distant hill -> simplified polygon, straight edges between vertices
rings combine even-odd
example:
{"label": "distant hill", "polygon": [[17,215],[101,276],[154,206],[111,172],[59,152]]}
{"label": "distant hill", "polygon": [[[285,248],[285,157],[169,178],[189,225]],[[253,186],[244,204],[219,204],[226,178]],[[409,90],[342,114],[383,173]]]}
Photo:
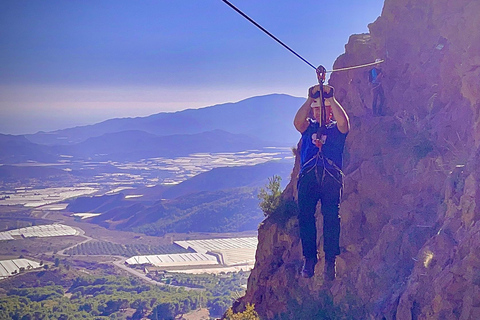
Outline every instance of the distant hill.
{"label": "distant hill", "polygon": [[282,177],[284,182],[286,183],[292,170],[293,163],[286,161],[279,162],[273,161],[253,166],[223,167],[213,169],[195,176],[179,184],[168,189],[162,194],[163,198],[170,199],[192,193],[204,191],[213,191],[232,188],[243,187],[262,187],[267,184],[268,178],[274,175],[278,175]]}
{"label": "distant hill", "polygon": [[123,230],[127,230],[159,236],[169,232],[185,233],[190,232],[232,232],[252,230],[256,230],[264,217],[262,212],[258,206],[259,201],[256,196],[256,188],[235,188],[209,192],[202,192],[191,194],[168,201],[164,200],[148,207],[143,207],[138,204],[127,207],[113,209],[91,220],[103,226]]}
{"label": "distant hill", "polygon": [[221,130],[216,130],[194,134],[181,134],[166,136],[159,136],[139,130],[125,131],[105,134],[99,137],[90,138],[80,143],[66,146],[58,146],[54,147],[58,154],[67,154],[79,158],[86,158],[121,161],[142,159],[156,157],[172,157],[185,156],[193,153],[206,152],[234,152],[265,147],[267,143],[258,139],[242,134],[234,134]]}
{"label": "distant hill", "polygon": [[30,161],[39,162],[57,162],[63,154],[80,159],[128,161],[154,157],[177,157],[199,152],[232,152],[274,146],[294,146],[300,136],[295,130],[292,123],[295,114],[299,107],[303,103],[303,99],[281,94],[273,94],[246,99],[235,103],[229,103],[198,109],[192,109],[171,113],[160,113],[146,117],[113,119],[96,124],[49,132],[41,132],[31,135],[20,136],[0,134],[0,163],[12,164]]}
{"label": "distant hill", "polygon": [[[269,146],[269,143],[243,134],[233,134],[219,129],[195,134],[181,134],[166,136],[159,136],[138,130],[108,133],[98,137],[90,138],[78,144],[50,146],[32,143],[23,136],[0,136],[0,163],[12,164],[30,161],[41,162],[56,162],[66,155],[76,160],[83,159],[98,160],[129,161],[157,157],[174,157],[185,156],[193,153],[216,152],[237,152],[246,150],[259,149]],[[83,174],[87,172],[75,172],[75,174]],[[275,146],[287,146],[279,143]]]}
{"label": "distant hill", "polygon": [[293,164],[285,161],[271,161],[266,163],[253,166],[248,166],[217,168],[198,175],[179,184],[166,189],[161,188],[157,189],[158,200],[152,204],[153,193],[149,195],[149,201],[145,202],[143,198],[125,200],[123,194],[95,197],[82,197],[72,201],[67,210],[74,212],[95,212],[103,214],[88,220],[108,228],[141,232],[151,235],[160,235],[166,232],[226,232],[256,230],[259,222],[263,219],[263,213],[258,206],[259,201],[257,197],[258,187],[264,187],[268,182],[268,178],[274,175],[280,175],[287,183]]}
{"label": "distant hill", "polygon": [[89,197],[79,197],[72,200],[67,207],[67,211],[78,213],[83,213],[87,212],[98,213],[105,212],[114,208],[124,206],[131,205],[124,198],[124,196],[121,192],[120,194],[108,195],[97,196]]}
{"label": "distant hill", "polygon": [[214,191],[206,191],[185,195],[172,200],[160,200],[150,205],[140,202],[123,200],[123,194],[113,196],[91,197],[85,197],[75,200],[66,209],[75,212],[102,212],[101,215],[89,219],[90,222],[111,229],[140,232],[149,235],[162,235],[168,232],[178,232],[182,233],[193,232],[227,232],[256,230],[260,221],[264,218],[263,214],[258,205],[257,192],[256,188],[234,188]]}
{"label": "distant hill", "polygon": [[0,163],[5,163],[9,164],[29,161],[48,162],[56,161],[57,157],[51,147],[36,144],[30,141],[23,136],[0,134]]}
{"label": "distant hill", "polygon": [[66,145],[78,143],[94,137],[98,137],[110,133],[136,130],[160,136],[179,134],[193,134],[218,129],[237,134],[245,134],[264,141],[288,143],[293,145],[298,139],[298,134],[295,130],[292,123],[294,115],[305,99],[281,94],[268,95],[249,98],[235,103],[228,103],[197,109],[191,109],[170,113],[159,113],[146,117],[111,119],[100,123],[49,132],[41,132],[25,136],[32,142],[49,145]]}

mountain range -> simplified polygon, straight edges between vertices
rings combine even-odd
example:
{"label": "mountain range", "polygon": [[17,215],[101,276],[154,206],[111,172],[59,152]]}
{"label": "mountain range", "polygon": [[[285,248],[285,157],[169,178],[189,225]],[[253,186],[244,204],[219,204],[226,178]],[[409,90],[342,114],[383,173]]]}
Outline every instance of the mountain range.
{"label": "mountain range", "polygon": [[124,131],[112,133],[107,133],[98,137],[89,138],[82,142],[71,145],[63,145],[51,147],[58,154],[63,154],[71,156],[77,159],[90,159],[103,160],[126,161],[158,157],[174,157],[185,156],[193,153],[208,152],[234,152],[265,147],[267,143],[258,139],[242,134],[234,134],[221,130],[216,130],[193,134],[180,134],[164,136],[158,136],[144,131],[134,130]]}
{"label": "mountain range", "polygon": [[292,123],[296,111],[303,102],[303,99],[281,94],[273,94],[250,98],[234,103],[229,103],[197,109],[191,109],[170,113],[160,113],[145,117],[112,119],[96,124],[21,136],[0,134],[0,163],[11,164],[29,161],[44,162],[54,162],[66,156],[78,159],[123,161],[157,157],[174,157],[200,152],[232,152],[272,146],[294,146],[299,136]]}
{"label": "mountain range", "polygon": [[106,121],[91,125],[71,128],[49,132],[39,132],[35,134],[24,135],[28,140],[35,143],[49,145],[69,145],[82,142],[89,138],[98,137],[106,134],[127,131],[141,131],[159,136],[165,136],[181,134],[195,134],[218,129],[235,134],[244,134],[268,142],[283,142],[296,143],[298,136],[292,124],[295,113],[303,102],[304,99],[283,94],[273,94],[249,98],[235,103],[228,103],[196,109],[190,109],[169,113],[160,113],[145,117],[111,119]]}

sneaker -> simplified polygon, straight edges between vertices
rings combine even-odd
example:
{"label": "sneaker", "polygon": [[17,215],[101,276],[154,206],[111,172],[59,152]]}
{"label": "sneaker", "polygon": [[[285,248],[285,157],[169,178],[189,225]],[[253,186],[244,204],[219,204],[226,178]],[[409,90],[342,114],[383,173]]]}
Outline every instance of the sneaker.
{"label": "sneaker", "polygon": [[314,273],[315,266],[317,262],[315,259],[305,259],[304,265],[301,273],[302,277],[306,278],[310,278],[313,277]]}
{"label": "sneaker", "polygon": [[336,275],[336,268],[335,259],[331,260],[332,259],[326,259],[325,262],[325,271],[324,269],[325,275],[325,279],[328,281],[332,281],[335,279]]}

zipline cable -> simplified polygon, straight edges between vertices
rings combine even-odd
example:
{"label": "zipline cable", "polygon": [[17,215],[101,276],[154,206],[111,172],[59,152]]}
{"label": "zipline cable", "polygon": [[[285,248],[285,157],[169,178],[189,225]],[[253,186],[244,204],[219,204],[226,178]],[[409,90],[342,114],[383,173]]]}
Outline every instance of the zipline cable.
{"label": "zipline cable", "polygon": [[[226,4],[238,13],[257,27],[265,33],[284,47],[311,67],[317,71],[317,67],[316,67],[301,56],[284,43],[255,21],[240,10],[227,0],[221,0]],[[331,73],[341,71],[345,71],[360,68],[376,65],[384,62],[384,60],[380,60],[374,62],[361,65],[354,66],[336,69],[326,71],[326,73]]]}
{"label": "zipline cable", "polygon": [[268,35],[288,50],[295,55],[314,69],[316,70],[317,68],[293,50],[280,40],[260,25],[241,11],[228,1],[226,0],[221,0],[249,21]]}

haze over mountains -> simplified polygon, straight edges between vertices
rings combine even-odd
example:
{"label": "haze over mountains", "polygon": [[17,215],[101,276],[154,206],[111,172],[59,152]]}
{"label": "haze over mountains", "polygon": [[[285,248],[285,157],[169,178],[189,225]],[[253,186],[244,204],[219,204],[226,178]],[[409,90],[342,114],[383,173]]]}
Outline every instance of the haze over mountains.
{"label": "haze over mountains", "polygon": [[142,131],[159,136],[182,134],[194,134],[219,129],[235,134],[244,134],[264,141],[297,143],[298,136],[292,124],[295,113],[303,102],[303,99],[282,94],[273,94],[263,96],[253,97],[234,103],[228,103],[197,109],[191,109],[170,113],[160,113],[145,117],[113,119],[87,126],[83,126],[50,132],[41,132],[26,136],[31,142],[48,145],[71,144],[78,143],[93,137],[98,137],[108,133],[136,130]]}
{"label": "haze over mountains", "polygon": [[294,146],[298,139],[298,135],[292,124],[293,118],[303,99],[281,94],[274,94],[250,98],[236,103],[229,103],[198,109],[192,109],[171,113],[159,113],[147,117],[112,119],[100,123],[49,132],[41,132],[26,136],[0,135],[0,162],[5,163],[19,163],[27,161],[50,162],[56,160],[60,155],[83,159],[110,160],[121,161],[164,156],[173,157],[199,152],[231,152],[273,146]]}

